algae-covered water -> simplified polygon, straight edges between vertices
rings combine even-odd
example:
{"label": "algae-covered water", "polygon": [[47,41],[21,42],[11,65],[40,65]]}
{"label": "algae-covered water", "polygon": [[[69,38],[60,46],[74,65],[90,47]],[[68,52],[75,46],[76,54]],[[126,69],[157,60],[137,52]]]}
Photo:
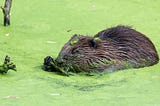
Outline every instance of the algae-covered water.
{"label": "algae-covered water", "polygon": [[[0,75],[0,106],[78,106],[150,106],[160,106],[160,63],[156,65],[149,67],[137,69],[132,69],[120,71],[103,75],[88,76],[81,74],[76,74],[78,75],[68,77],[60,75],[56,73],[44,72],[41,68],[44,56],[50,55],[56,58],[61,48],[64,44],[73,34],[78,33],[76,34],[92,35],[106,28],[120,24],[129,25],[148,36],[154,43],[159,54],[160,55],[160,15],[160,0],[78,0],[28,0],[13,0],[11,20],[11,26],[7,27],[3,27],[3,13],[0,14],[0,62],[2,65],[5,55],[10,55],[11,59],[17,66],[18,72],[10,71],[5,75]],[[1,0],[0,5],[3,5],[3,0]]]}

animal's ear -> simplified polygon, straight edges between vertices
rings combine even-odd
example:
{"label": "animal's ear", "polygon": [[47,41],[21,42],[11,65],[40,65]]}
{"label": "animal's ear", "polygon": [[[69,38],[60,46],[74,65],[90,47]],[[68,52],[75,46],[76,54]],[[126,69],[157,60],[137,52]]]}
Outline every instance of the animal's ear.
{"label": "animal's ear", "polygon": [[97,37],[89,41],[89,43],[90,47],[97,48],[97,41],[102,39],[99,38]]}
{"label": "animal's ear", "polygon": [[90,47],[95,48],[97,48],[96,40],[93,39],[89,41],[89,43]]}

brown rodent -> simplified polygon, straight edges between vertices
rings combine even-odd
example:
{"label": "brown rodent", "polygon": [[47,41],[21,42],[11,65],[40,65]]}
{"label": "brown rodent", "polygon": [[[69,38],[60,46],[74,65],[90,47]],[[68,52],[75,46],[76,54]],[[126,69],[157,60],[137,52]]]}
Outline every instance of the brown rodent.
{"label": "brown rodent", "polygon": [[61,67],[67,67],[75,71],[79,71],[92,72],[90,71],[99,72],[106,72],[120,70],[120,69],[137,68],[154,65],[154,64],[158,63],[159,59],[157,52],[152,42],[146,36],[139,32],[129,27],[123,26],[117,26],[102,31],[97,34],[93,37],[80,35],[75,35],[65,44],[56,60],[57,64]]}

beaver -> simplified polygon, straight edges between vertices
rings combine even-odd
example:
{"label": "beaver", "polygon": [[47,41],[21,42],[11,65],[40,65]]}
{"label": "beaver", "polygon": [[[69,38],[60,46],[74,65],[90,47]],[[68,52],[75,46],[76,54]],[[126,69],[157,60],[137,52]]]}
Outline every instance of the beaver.
{"label": "beaver", "polygon": [[157,63],[158,63],[159,59],[157,52],[154,45],[153,44],[149,38],[148,38],[143,34],[130,27],[121,25],[117,25],[119,26],[109,28],[99,32],[95,35],[93,37],[89,36],[80,35],[74,34],[71,38],[64,46],[61,50],[56,60],[51,59],[49,59],[53,57],[46,57],[45,60],[46,61],[44,64],[48,62],[47,60],[52,60],[53,65],[65,70],[62,72],[70,71],[79,72],[83,71],[84,72],[111,72],[124,69],[133,68],[139,68],[147,66],[151,66]]}

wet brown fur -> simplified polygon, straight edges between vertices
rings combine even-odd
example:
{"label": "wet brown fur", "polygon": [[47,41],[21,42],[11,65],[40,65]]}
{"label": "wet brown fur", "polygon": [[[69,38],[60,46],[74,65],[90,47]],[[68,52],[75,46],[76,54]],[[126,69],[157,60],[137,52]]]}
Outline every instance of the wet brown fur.
{"label": "wet brown fur", "polygon": [[[102,31],[98,33],[93,37],[86,36],[80,35],[74,35],[64,46],[59,54],[58,58],[55,60],[63,67],[70,67],[75,70],[81,71],[85,71],[89,72],[90,71],[103,72],[104,70],[109,71],[114,71],[122,69],[133,68],[137,68],[154,65],[154,64],[158,63],[159,59],[157,52],[152,42],[146,36],[139,32],[129,27],[123,26],[116,26],[118,27],[113,27]],[[77,43],[71,46],[71,42],[78,39]]]}

